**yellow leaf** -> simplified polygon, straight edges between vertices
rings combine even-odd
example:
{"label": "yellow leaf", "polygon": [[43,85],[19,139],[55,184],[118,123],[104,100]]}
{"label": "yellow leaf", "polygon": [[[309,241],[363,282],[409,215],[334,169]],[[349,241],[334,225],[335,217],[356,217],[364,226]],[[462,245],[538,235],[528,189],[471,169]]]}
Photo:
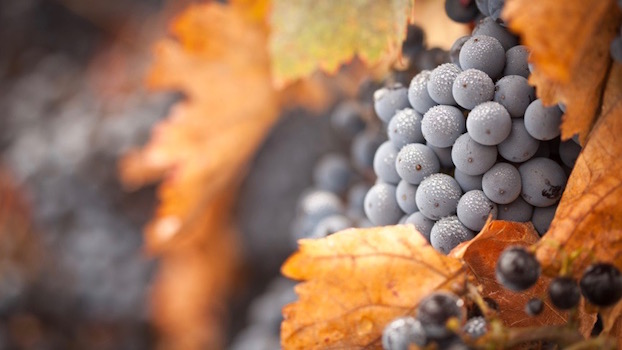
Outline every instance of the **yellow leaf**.
{"label": "yellow leaf", "polygon": [[280,86],[290,81],[310,75],[317,67],[330,72],[335,72],[342,63],[350,61],[356,55],[370,64],[378,63],[389,51],[396,55],[405,36],[406,24],[411,11],[411,0],[358,0],[354,1],[308,0],[274,0],[271,19],[270,53],[272,57],[273,67],[276,84]]}
{"label": "yellow leaf", "polygon": [[412,315],[420,300],[433,291],[441,289],[460,290],[464,287],[466,275],[460,260],[442,255],[433,249],[422,236],[410,225],[363,229],[349,229],[322,239],[300,241],[300,250],[288,259],[281,270],[288,277],[304,281],[295,288],[300,300],[283,308],[284,320],[281,331],[282,346],[286,349],[332,349],[339,348],[358,349],[370,347],[379,347],[382,330],[394,318],[406,315]]}

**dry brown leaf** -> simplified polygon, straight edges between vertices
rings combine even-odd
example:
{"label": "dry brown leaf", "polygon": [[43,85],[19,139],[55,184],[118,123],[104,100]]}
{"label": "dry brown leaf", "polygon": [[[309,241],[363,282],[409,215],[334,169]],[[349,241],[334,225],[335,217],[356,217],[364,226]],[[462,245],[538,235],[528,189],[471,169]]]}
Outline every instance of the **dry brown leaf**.
{"label": "dry brown leaf", "polygon": [[[531,224],[503,221],[490,221],[475,238],[462,247],[458,247],[457,251],[452,251],[452,255],[458,255],[463,259],[468,267],[469,274],[482,289],[482,295],[495,301],[499,308],[498,318],[508,327],[522,327],[548,325],[558,325],[565,324],[568,320],[569,314],[552,307],[547,299],[543,299],[544,305],[543,312],[535,317],[528,316],[524,310],[526,304],[529,299],[546,295],[546,290],[551,280],[549,276],[542,276],[535,286],[523,292],[518,293],[507,289],[497,282],[495,275],[495,268],[498,257],[509,245],[528,246],[538,241],[539,236]],[[589,335],[596,319],[596,315],[581,315],[581,330],[584,335]]]}
{"label": "dry brown leaf", "polygon": [[572,256],[574,260],[571,267],[574,275],[578,278],[588,265],[595,261],[610,262],[622,270],[622,176],[622,144],[618,141],[622,132],[622,65],[616,64],[612,69],[603,101],[602,112],[586,146],[577,160],[549,231],[537,245],[537,254],[539,259],[550,274],[555,274],[561,269],[563,261]]}
{"label": "dry brown leaf", "polygon": [[534,68],[529,81],[536,86],[538,95],[546,105],[562,102],[567,106],[562,127],[562,138],[567,139],[578,133],[583,145],[599,110],[605,77],[611,64],[609,45],[619,28],[621,15],[615,0],[586,1],[582,0],[564,1],[562,5],[558,0],[539,0],[536,7],[532,0],[507,0],[502,16],[509,22],[510,28],[521,35],[525,45],[529,46],[531,50],[530,60]]}
{"label": "dry brown leaf", "polygon": [[617,345],[618,349],[622,349],[622,301],[619,301],[616,305],[609,307],[605,309],[601,310],[601,315],[603,322],[603,329],[602,333],[610,336],[617,340]]}
{"label": "dry brown leaf", "polygon": [[420,300],[436,289],[464,289],[465,273],[460,260],[437,253],[411,225],[363,229],[348,229],[322,239],[300,241],[300,249],[286,261],[282,270],[285,275],[291,278],[304,281],[295,288],[300,300],[283,308],[284,319],[281,330],[282,345],[286,349],[358,349],[379,347],[382,330],[394,318],[406,315],[412,315]]}
{"label": "dry brown leaf", "polygon": [[272,86],[267,48],[266,1],[241,0],[227,5],[215,3],[191,6],[173,22],[172,33],[175,38],[162,39],[156,46],[154,63],[147,79],[151,88],[183,91],[185,99],[174,106],[169,117],[154,129],[150,142],[143,149],[130,152],[120,163],[121,178],[128,187],[137,187],[153,181],[165,179],[158,189],[160,203],[155,216],[146,229],[147,249],[162,254],[162,262],[153,292],[154,318],[160,337],[159,347],[163,349],[191,349],[222,348],[224,343],[222,332],[226,298],[235,276],[236,248],[230,213],[230,208],[247,162],[278,116],[277,96]]}

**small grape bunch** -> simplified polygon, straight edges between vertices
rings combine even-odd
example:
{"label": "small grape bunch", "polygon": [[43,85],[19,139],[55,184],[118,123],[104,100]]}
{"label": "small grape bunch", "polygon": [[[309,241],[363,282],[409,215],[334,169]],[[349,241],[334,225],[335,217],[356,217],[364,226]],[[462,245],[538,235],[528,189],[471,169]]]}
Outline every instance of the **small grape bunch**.
{"label": "small grape bunch", "polygon": [[477,22],[472,34],[456,40],[449,53],[449,61],[429,70],[422,70],[412,78],[408,86],[390,85],[377,91],[374,103],[376,112],[385,125],[389,140],[379,147],[374,157],[374,170],[378,179],[365,198],[364,212],[372,225],[411,224],[439,251],[446,254],[459,244],[472,238],[481,230],[489,218],[521,222],[532,222],[540,236],[547,232],[567,183],[568,176],[582,148],[575,140],[560,141],[560,126],[563,113],[560,106],[545,106],[536,96],[535,90],[529,83],[528,48],[519,44],[518,38],[506,29],[499,17],[504,1],[458,1],[446,0],[447,15],[458,21],[471,21],[481,14],[488,16]]}

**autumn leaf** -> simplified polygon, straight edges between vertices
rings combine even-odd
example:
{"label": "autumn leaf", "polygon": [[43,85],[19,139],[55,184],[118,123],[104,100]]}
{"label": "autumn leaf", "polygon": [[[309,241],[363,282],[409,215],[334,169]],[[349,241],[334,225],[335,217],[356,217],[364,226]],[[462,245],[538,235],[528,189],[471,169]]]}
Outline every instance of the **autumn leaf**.
{"label": "autumn leaf", "polygon": [[318,1],[308,0],[274,0],[271,16],[271,33],[269,48],[273,64],[274,79],[278,86],[309,75],[318,68],[334,73],[341,64],[350,61],[356,54],[371,66],[383,59],[388,52],[390,56],[395,57],[405,36],[406,24],[412,8],[410,0],[360,0],[344,2],[325,0]]}
{"label": "autumn leaf", "polygon": [[286,261],[282,269],[284,275],[305,282],[295,287],[300,300],[283,308],[284,319],[281,330],[282,345],[287,349],[330,349],[337,348],[360,349],[380,346],[380,339],[383,328],[396,317],[413,314],[420,300],[433,291],[441,289],[464,289],[465,275],[461,262],[457,259],[442,255],[433,249],[412,225],[364,229],[348,229],[322,239],[300,241],[300,249]]}
{"label": "autumn leaf", "polygon": [[620,26],[621,14],[615,0],[589,1],[577,0],[560,2],[556,0],[539,0],[536,7],[531,0],[506,0],[503,16],[509,23],[510,28],[521,35],[523,43],[531,49],[530,60],[534,67],[529,79],[536,87],[539,98],[547,105],[562,102],[566,105],[562,128],[562,138],[567,139],[576,134],[580,135],[581,144],[584,144],[589,131],[594,123],[600,107],[605,78],[611,64],[609,46]]}
{"label": "autumn leaf", "polygon": [[160,347],[168,349],[190,349],[221,348],[224,343],[223,337],[225,302],[235,274],[237,252],[230,210],[247,162],[277,118],[279,101],[272,85],[267,47],[266,1],[241,0],[227,5],[215,3],[191,6],[174,21],[171,29],[173,37],[161,40],[155,48],[155,60],[148,77],[148,85],[154,89],[183,91],[184,99],[173,107],[168,118],[155,127],[150,141],[143,149],[132,151],[123,158],[120,165],[121,178],[128,188],[135,188],[157,180],[163,180],[158,189],[160,203],[155,216],[146,228],[147,249],[162,254],[160,269],[153,292],[154,316],[160,337]]}
{"label": "autumn leaf", "polygon": [[[500,254],[509,246],[529,246],[539,241],[539,236],[531,224],[505,221],[490,221],[475,238],[450,254],[462,258],[468,267],[468,272],[472,279],[473,283],[480,285],[482,296],[493,300],[498,307],[498,317],[507,327],[523,327],[549,325],[560,325],[568,322],[569,314],[556,309],[545,299],[542,313],[534,317],[525,314],[525,306],[529,299],[546,295],[546,290],[552,278],[545,276],[541,276],[535,286],[525,291],[518,293],[505,288],[496,280],[495,273],[496,263]],[[581,322],[581,330],[584,335],[589,335],[596,319],[595,315],[582,314],[580,318]]]}

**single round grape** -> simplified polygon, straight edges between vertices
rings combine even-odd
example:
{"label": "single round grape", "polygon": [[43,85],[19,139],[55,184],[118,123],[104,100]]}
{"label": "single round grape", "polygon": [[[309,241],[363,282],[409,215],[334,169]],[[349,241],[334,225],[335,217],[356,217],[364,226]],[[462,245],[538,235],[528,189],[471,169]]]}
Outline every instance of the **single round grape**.
{"label": "single round grape", "polygon": [[495,85],[494,100],[504,106],[513,118],[522,117],[526,112],[526,110],[535,98],[535,89],[529,85],[527,79],[518,75],[509,75],[498,80]]}
{"label": "single round grape", "polygon": [[459,200],[457,208],[457,217],[463,225],[472,230],[478,232],[483,228],[489,216],[492,215],[492,219],[496,219],[497,215],[497,205],[487,198],[483,191],[479,190],[473,190],[465,193]]}
{"label": "single round grape", "polygon": [[452,149],[452,159],[457,169],[468,175],[479,175],[483,174],[491,168],[495,164],[497,157],[497,148],[493,146],[488,146],[482,145],[476,142],[470,137],[468,133],[465,133],[456,140]]}
{"label": "single round grape", "polygon": [[574,279],[570,277],[556,277],[550,283],[548,289],[549,298],[554,306],[559,309],[564,310],[572,309],[578,305],[581,296],[579,287]]}
{"label": "single round grape", "polygon": [[553,219],[558,206],[557,205],[553,205],[548,207],[538,207],[534,208],[531,220],[534,227],[540,236],[544,235],[548,230]]}
{"label": "single round grape", "polygon": [[461,0],[445,0],[445,11],[449,18],[456,22],[461,23],[469,23],[477,18],[479,14],[478,8],[474,2],[465,2]]}
{"label": "single round grape", "polygon": [[479,11],[485,16],[490,16],[489,12],[488,11],[488,0],[475,0],[476,5]]}
{"label": "single round grape", "polygon": [[525,312],[529,315],[532,316],[536,316],[542,312],[543,310],[543,303],[541,299],[537,298],[531,298],[526,304],[525,308]]}
{"label": "single round grape", "polygon": [[443,217],[451,215],[455,215],[458,202],[462,194],[461,190],[455,179],[448,175],[439,173],[428,176],[422,181],[417,189],[416,198],[416,203],[421,213],[430,219],[437,220]]}
{"label": "single round grape", "polygon": [[471,38],[470,34],[459,38],[455,41],[450,49],[449,54],[451,63],[452,63],[460,67],[459,62],[459,54],[462,47],[467,40]]}
{"label": "single round grape", "polygon": [[364,209],[364,199],[371,186],[363,182],[359,182],[350,187],[347,193],[347,212],[348,216],[356,218],[360,218],[365,216]]}
{"label": "single round grape", "polygon": [[456,103],[452,93],[453,82],[461,71],[461,70],[457,65],[450,63],[445,63],[434,69],[430,75],[427,87],[429,95],[433,100],[439,104],[450,105],[455,105]]}
{"label": "single round grape", "polygon": [[484,35],[492,37],[498,40],[502,46],[504,50],[508,50],[514,46],[518,45],[518,37],[511,33],[504,27],[499,24],[492,17],[486,17],[480,20],[474,29],[472,35]]}
{"label": "single round grape", "polygon": [[408,99],[408,90],[399,83],[395,83],[389,86],[381,88],[374,93],[374,109],[379,118],[384,122],[388,123],[398,110],[410,107]]}
{"label": "single round grape", "polygon": [[435,249],[443,254],[447,254],[454,248],[461,243],[470,240],[475,236],[474,232],[469,229],[460,222],[457,216],[447,216],[437,221],[432,228],[430,235],[430,243]]}
{"label": "single round grape", "polygon": [[490,13],[490,17],[496,21],[502,20],[501,19],[501,14],[505,1],[506,0],[488,0],[488,12]]}
{"label": "single round grape", "polygon": [[544,107],[541,100],[537,99],[530,104],[524,114],[524,121],[527,132],[534,138],[543,141],[551,140],[560,135],[561,129],[560,131],[562,113],[558,106]]}
{"label": "single round grape", "polygon": [[536,283],[541,273],[541,267],[534,255],[529,252],[523,247],[517,246],[513,246],[505,249],[498,258],[495,271],[496,279],[505,287],[513,291],[522,291],[528,289]]}
{"label": "single round grape", "polygon": [[345,156],[337,153],[333,153],[322,156],[316,164],[313,172],[314,184],[320,189],[330,191],[339,194],[345,193],[354,174],[350,166],[349,161]]}
{"label": "single round grape", "polygon": [[407,27],[406,39],[402,42],[402,55],[411,59],[415,57],[421,53],[425,50],[425,33],[422,27],[415,24],[408,24]]}
{"label": "single round grape", "polygon": [[411,344],[415,344],[419,346],[424,346],[427,342],[427,338],[423,327],[420,321],[412,317],[403,317],[394,320],[385,327],[382,334],[382,345],[384,350],[408,350]]}
{"label": "single round grape", "polygon": [[522,118],[514,118],[512,121],[512,128],[508,137],[497,146],[498,152],[503,158],[511,162],[518,163],[526,161],[534,156],[539,147],[540,141],[532,137],[525,128],[524,122]]}
{"label": "single round grape", "polygon": [[398,222],[398,224],[405,224],[406,221],[409,215],[407,214],[405,215],[403,215]]}
{"label": "single round grape", "polygon": [[509,204],[518,198],[521,193],[521,177],[519,172],[513,165],[506,163],[498,163],[485,173],[482,179],[482,185],[483,191],[489,199],[498,204]]}
{"label": "single round grape", "polygon": [[584,272],[581,278],[580,283],[581,292],[588,301],[593,304],[602,307],[612,306],[618,302],[622,297],[622,276],[616,267],[607,263],[596,263],[588,267]]}
{"label": "single round grape", "polygon": [[506,63],[503,74],[504,76],[513,75],[518,75],[528,79],[530,73],[528,65],[529,49],[525,46],[521,45],[517,45],[508,49],[506,52]]}
{"label": "single round grape", "polygon": [[365,122],[362,118],[360,106],[356,102],[348,100],[340,103],[333,112],[330,117],[331,126],[341,134],[350,139],[365,129]]}
{"label": "single round grape", "polygon": [[373,164],[375,153],[382,143],[386,141],[385,137],[381,133],[371,130],[367,130],[356,135],[352,143],[350,152],[353,165],[359,170],[363,172],[372,171],[373,169]]}
{"label": "single round grape", "polygon": [[492,37],[483,35],[473,35],[470,39],[465,42],[460,52],[459,58],[460,66],[463,70],[474,68],[482,71],[489,75],[493,80],[501,75],[503,71],[505,63],[505,50],[498,40]]}
{"label": "single round grape", "polygon": [[373,168],[378,178],[385,182],[392,184],[396,184],[400,181],[400,177],[396,170],[395,163],[398,151],[390,141],[385,141],[377,150],[373,162]]}
{"label": "single round grape", "polygon": [[413,185],[402,179],[397,186],[396,191],[396,196],[397,202],[402,211],[408,215],[418,211],[416,204],[415,198],[418,185]]}
{"label": "single round grape", "polygon": [[397,172],[402,179],[412,184],[418,185],[424,178],[432,174],[437,173],[440,169],[440,163],[435,153],[430,148],[425,145],[417,143],[413,143],[405,146],[398,152],[395,162],[395,165]]}
{"label": "single round grape", "polygon": [[462,172],[458,169],[454,169],[454,177],[459,184],[463,192],[467,192],[473,190],[482,190],[482,182],[483,174],[479,175],[468,175]]}
{"label": "single round grape", "polygon": [[397,223],[404,214],[398,206],[396,198],[396,187],[389,184],[376,184],[370,189],[365,198],[365,212],[368,219],[374,224],[379,226],[392,225]]}
{"label": "single round grape", "polygon": [[581,146],[572,140],[568,140],[560,143],[559,150],[559,155],[563,163],[570,168],[573,168],[576,161],[582,149]]}
{"label": "single round grape", "polygon": [[562,167],[552,160],[545,158],[534,158],[520,165],[518,169],[521,177],[522,185],[522,190],[521,195],[526,202],[536,207],[547,207],[556,203],[560,198],[566,185],[567,177]]}
{"label": "single round grape", "polygon": [[422,133],[428,144],[442,148],[451,147],[459,136],[463,134],[466,130],[465,119],[461,111],[457,107],[445,105],[440,105],[430,108],[424,115],[421,125]]}
{"label": "single round grape", "polygon": [[425,237],[428,242],[430,241],[430,236],[431,230],[434,225],[435,221],[431,220],[423,215],[422,213],[417,211],[412,214],[406,219],[405,224],[410,224],[414,225],[418,232],[419,232]]}
{"label": "single round grape", "polygon": [[421,323],[428,337],[434,339],[443,339],[454,334],[446,326],[447,322],[452,318],[456,318],[461,323],[465,317],[464,302],[455,295],[451,293],[442,291],[432,293],[421,300],[416,310],[416,317]]}
{"label": "single round grape", "polygon": [[510,134],[512,127],[512,120],[510,115],[504,106],[496,102],[484,102],[473,109],[469,114],[466,123],[466,128],[469,135],[474,141],[483,145],[492,146],[497,145],[505,140]]}
{"label": "single round grape", "polygon": [[322,238],[337,232],[353,227],[353,223],[350,219],[343,215],[333,215],[323,219],[319,221],[311,234],[309,238]]}
{"label": "single round grape", "polygon": [[442,169],[443,168],[447,168],[445,169],[453,168],[454,166],[453,161],[451,157],[451,153],[452,147],[441,148],[428,144],[427,146],[435,153],[439,160]]}
{"label": "single round grape", "polygon": [[469,338],[473,339],[477,339],[481,337],[486,334],[488,330],[488,326],[487,322],[485,318],[481,316],[478,316],[471,318],[467,321],[463,327],[463,331]]}
{"label": "single round grape", "polygon": [[428,70],[423,70],[413,78],[410,84],[408,91],[408,99],[414,110],[421,114],[426,113],[429,109],[437,104],[430,96],[427,89],[427,85],[432,72]]}
{"label": "single round grape", "polygon": [[534,208],[526,202],[520,196],[515,200],[508,204],[498,204],[498,214],[497,219],[500,220],[520,222],[526,222],[531,220]]}
{"label": "single round grape", "polygon": [[424,143],[425,140],[421,131],[421,123],[423,116],[410,108],[406,108],[398,111],[388,124],[387,130],[388,138],[399,151],[405,144],[413,143]]}
{"label": "single round grape", "polygon": [[454,98],[458,105],[466,109],[472,109],[481,103],[492,100],[495,93],[495,85],[490,77],[485,73],[476,69],[467,69],[460,73],[454,81],[452,88],[452,93]]}

